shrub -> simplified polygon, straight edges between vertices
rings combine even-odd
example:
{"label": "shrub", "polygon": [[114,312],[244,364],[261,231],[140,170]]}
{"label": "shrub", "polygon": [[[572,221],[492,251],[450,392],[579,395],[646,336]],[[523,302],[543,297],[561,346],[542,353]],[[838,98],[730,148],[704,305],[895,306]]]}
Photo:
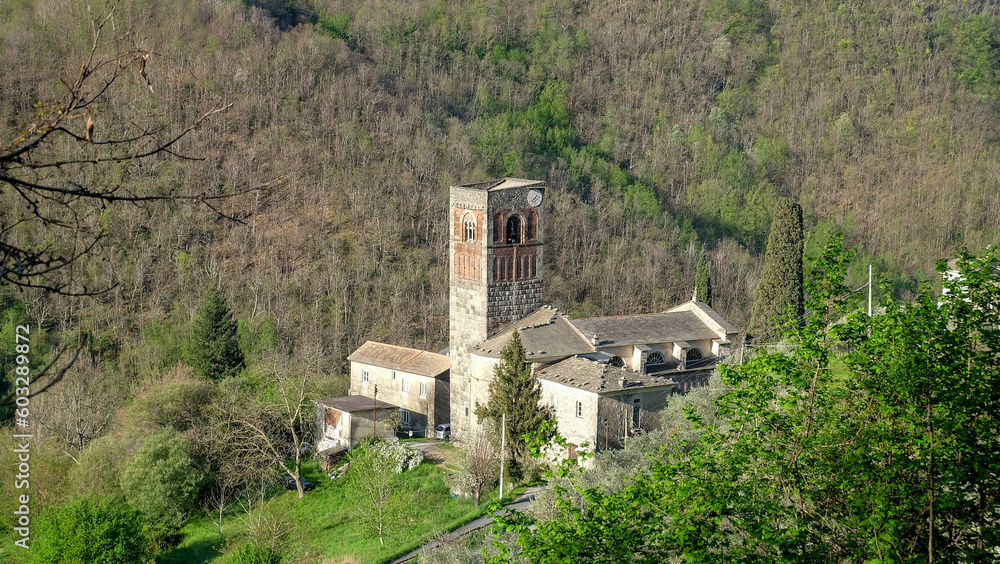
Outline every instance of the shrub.
{"label": "shrub", "polygon": [[231,552],[225,564],[279,564],[281,560],[281,556],[271,548],[262,544],[252,543],[241,545],[235,552]]}
{"label": "shrub", "polygon": [[179,527],[193,507],[204,482],[204,476],[193,468],[190,443],[169,430],[150,437],[142,446],[125,471],[121,479],[122,489],[131,504],[143,512],[152,522]]}
{"label": "shrub", "polygon": [[79,499],[66,506],[46,509],[39,518],[36,526],[37,535],[31,548],[31,564],[67,564],[81,562],[92,564],[138,564],[145,561],[149,544],[143,530],[143,518],[140,512],[130,507],[122,500],[111,501],[92,497]]}
{"label": "shrub", "polygon": [[394,473],[399,474],[405,471],[414,469],[423,461],[424,455],[421,451],[415,450],[401,443],[391,443],[385,441],[374,444],[372,449],[375,454],[387,463]]}

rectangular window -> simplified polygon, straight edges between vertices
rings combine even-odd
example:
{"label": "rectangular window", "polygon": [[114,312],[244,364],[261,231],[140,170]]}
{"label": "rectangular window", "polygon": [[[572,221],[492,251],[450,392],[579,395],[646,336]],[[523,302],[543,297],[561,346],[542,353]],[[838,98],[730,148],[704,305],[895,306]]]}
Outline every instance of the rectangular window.
{"label": "rectangular window", "polygon": [[583,406],[582,402],[578,401],[576,403],[576,415],[579,419],[583,417]]}
{"label": "rectangular window", "polygon": [[410,415],[408,411],[406,410],[400,410],[401,416],[401,424],[405,425],[409,425],[410,421]]}
{"label": "rectangular window", "polygon": [[396,379],[396,372],[394,371],[392,371],[391,376],[392,381],[395,381]]}
{"label": "rectangular window", "polygon": [[369,382],[369,373],[367,370],[363,370],[362,376],[362,380],[365,385]]}
{"label": "rectangular window", "polygon": [[403,393],[408,393],[408,383],[406,379],[402,379],[401,389]]}
{"label": "rectangular window", "polygon": [[637,398],[633,400],[633,406],[632,423],[634,428],[638,428],[640,424],[641,406],[641,400]]}
{"label": "rectangular window", "polygon": [[425,382],[421,382],[420,385],[420,397],[426,397],[427,395],[427,385]]}
{"label": "rectangular window", "polygon": [[553,409],[554,410],[558,408],[558,399],[556,395],[552,394],[551,398],[551,402]]}

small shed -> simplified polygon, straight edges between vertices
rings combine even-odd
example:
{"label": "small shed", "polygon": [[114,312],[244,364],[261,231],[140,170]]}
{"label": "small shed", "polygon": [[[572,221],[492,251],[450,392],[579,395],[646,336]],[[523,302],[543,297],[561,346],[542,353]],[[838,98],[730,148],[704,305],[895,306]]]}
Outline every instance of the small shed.
{"label": "small shed", "polygon": [[[395,437],[395,427],[390,427],[384,422],[399,420],[399,406],[361,395],[336,397],[315,399],[317,408],[316,442],[318,452],[337,446],[353,449],[367,435],[372,434],[374,426],[376,436],[383,438]],[[378,424],[374,425],[373,416]]]}

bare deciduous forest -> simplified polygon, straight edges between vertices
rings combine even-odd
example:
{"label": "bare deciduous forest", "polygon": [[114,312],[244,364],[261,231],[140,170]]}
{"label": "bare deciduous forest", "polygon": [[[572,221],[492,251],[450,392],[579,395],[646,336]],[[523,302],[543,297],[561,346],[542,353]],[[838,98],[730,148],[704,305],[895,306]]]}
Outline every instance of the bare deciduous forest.
{"label": "bare deciduous forest", "polygon": [[[342,392],[346,355],[367,339],[434,350],[447,346],[447,187],[506,175],[547,180],[545,300],[576,317],[661,311],[691,297],[699,254],[708,251],[715,308],[741,328],[747,323],[776,199],[790,197],[804,208],[807,254],[841,231],[856,254],[851,282],[863,283],[869,262],[892,279],[894,293],[905,298],[920,280],[932,280],[933,264],[966,245],[973,253],[998,242],[1000,211],[1000,7],[991,2],[838,3],[741,0],[648,1],[426,0],[258,0],[126,0],[117,5],[96,52],[100,58],[138,50],[152,54],[81,114],[94,118],[94,139],[127,133],[136,122],[177,130],[219,105],[232,105],[181,139],[173,151],[138,160],[59,168],[59,182],[121,187],[133,195],[235,195],[212,203],[186,198],[133,203],[76,202],[72,209],[90,232],[103,234],[97,246],[61,274],[107,292],[85,298],[1,287],[3,344],[19,322],[39,327],[33,346],[41,358],[57,348],[85,347],[87,358],[47,403],[68,405],[87,388],[93,421],[50,420],[61,446],[83,461],[89,443],[109,434],[129,437],[146,395],[195,386],[184,361],[193,322],[209,289],[219,287],[239,324],[239,340],[251,374],[291,359],[333,376],[324,390]],[[7,147],[62,95],[92,48],[92,15],[108,13],[109,1],[15,0],[0,4],[0,143]],[[4,238],[26,246],[72,246],[77,233],[22,219],[25,206],[21,194],[0,183],[0,226]],[[80,154],[80,146],[55,143],[44,148],[47,159]],[[0,351],[4,380],[13,379],[13,352]],[[40,494],[39,501],[82,492],[70,486]],[[177,432],[198,428],[203,415],[195,412]],[[66,126],[85,136],[84,116]],[[97,159],[101,144],[82,147]],[[124,441],[123,457],[138,450]]]}

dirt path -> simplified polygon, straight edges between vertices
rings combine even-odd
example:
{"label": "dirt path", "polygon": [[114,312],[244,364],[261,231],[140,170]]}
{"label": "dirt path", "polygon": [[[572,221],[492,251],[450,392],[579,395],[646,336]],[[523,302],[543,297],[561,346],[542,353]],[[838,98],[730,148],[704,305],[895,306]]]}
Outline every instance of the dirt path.
{"label": "dirt path", "polygon": [[463,451],[445,442],[439,441],[435,439],[426,439],[421,441],[414,441],[404,443],[409,447],[424,453],[425,460],[439,467],[451,470],[456,470],[459,466],[464,455]]}

